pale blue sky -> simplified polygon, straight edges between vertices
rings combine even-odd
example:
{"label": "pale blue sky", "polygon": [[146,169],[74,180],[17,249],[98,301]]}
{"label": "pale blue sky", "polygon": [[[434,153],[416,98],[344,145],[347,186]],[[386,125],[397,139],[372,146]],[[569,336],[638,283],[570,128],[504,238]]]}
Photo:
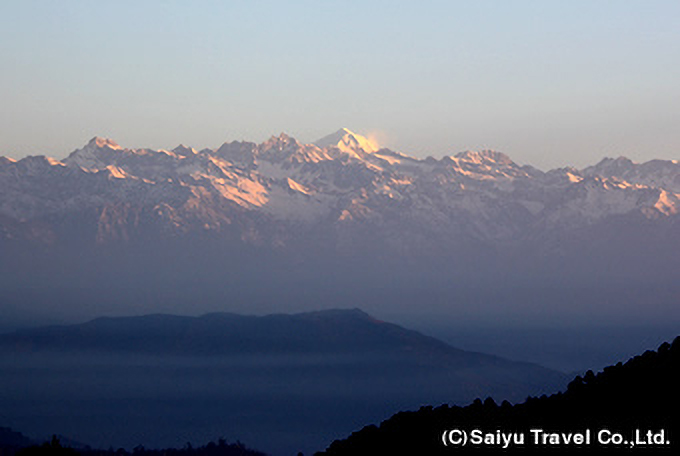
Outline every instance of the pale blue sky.
{"label": "pale blue sky", "polygon": [[110,137],[127,147],[172,148],[181,142],[198,148],[215,147],[226,141],[246,139],[258,142],[284,131],[307,143],[343,127],[378,135],[385,146],[416,156],[441,156],[469,149],[492,148],[509,154],[516,161],[546,168],[569,165],[584,166],[607,156],[625,155],[637,160],[680,157],[680,2],[674,0],[504,1],[354,1],[335,2],[313,1],[62,1],[0,0],[0,155],[19,157],[32,153],[62,157],[97,135]]}

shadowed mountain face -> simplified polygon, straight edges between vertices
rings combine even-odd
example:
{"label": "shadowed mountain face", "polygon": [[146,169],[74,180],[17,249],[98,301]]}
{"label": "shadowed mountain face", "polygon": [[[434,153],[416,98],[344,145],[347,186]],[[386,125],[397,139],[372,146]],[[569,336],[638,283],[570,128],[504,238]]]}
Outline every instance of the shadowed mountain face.
{"label": "shadowed mountain face", "polygon": [[[672,344],[664,343],[657,352],[649,351],[626,362],[608,367],[596,375],[591,371],[571,382],[565,392],[538,398],[529,398],[526,402],[512,406],[504,401],[500,407],[490,398],[482,403],[479,399],[467,407],[424,407],[415,412],[400,412],[377,426],[371,425],[345,439],[333,442],[322,455],[389,454],[462,454],[466,455],[491,454],[678,454],[680,430],[680,422],[677,418],[680,405],[680,336]],[[507,446],[498,434],[499,430],[509,436]],[[469,440],[463,445],[463,431]],[[475,441],[475,429],[480,437]],[[617,440],[616,434],[621,434],[621,440]]]}
{"label": "shadowed mountain face", "polygon": [[189,440],[199,442],[222,435],[232,440],[238,438],[275,455],[320,449],[324,442],[355,429],[368,420],[378,419],[404,407],[413,407],[432,402],[468,401],[488,392],[517,401],[528,394],[554,390],[564,382],[564,375],[532,364],[518,363],[487,355],[462,351],[422,334],[375,319],[360,310],[337,310],[288,315],[281,314],[258,317],[216,313],[199,317],[157,315],[123,318],[100,318],[84,324],[31,329],[0,335],[0,406],[10,426],[31,434],[59,433],[97,446],[178,446]]}

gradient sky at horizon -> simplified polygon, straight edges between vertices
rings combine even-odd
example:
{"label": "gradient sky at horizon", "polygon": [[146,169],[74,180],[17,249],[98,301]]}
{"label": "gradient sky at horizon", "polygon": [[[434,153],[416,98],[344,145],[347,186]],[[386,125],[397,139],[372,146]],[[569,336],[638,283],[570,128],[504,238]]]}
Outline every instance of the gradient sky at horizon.
{"label": "gradient sky at horizon", "polygon": [[22,1],[0,1],[0,155],[15,157],[43,154],[62,158],[96,135],[110,137],[125,147],[172,148],[178,144],[214,148],[226,141],[247,139],[258,142],[283,131],[307,143],[343,127],[378,138],[386,146],[417,157],[449,155],[467,149],[492,148],[509,154],[514,160],[543,168],[591,165],[603,157],[625,155],[637,161],[680,158],[680,2],[659,0],[414,2],[384,1],[306,2],[240,1]]}

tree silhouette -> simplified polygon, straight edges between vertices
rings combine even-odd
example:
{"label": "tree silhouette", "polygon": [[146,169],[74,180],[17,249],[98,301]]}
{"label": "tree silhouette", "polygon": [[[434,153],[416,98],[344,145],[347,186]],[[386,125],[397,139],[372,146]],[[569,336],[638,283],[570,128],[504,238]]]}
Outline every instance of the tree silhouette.
{"label": "tree silhouette", "polygon": [[[334,441],[326,451],[316,454],[332,456],[363,454],[421,454],[425,455],[452,454],[462,455],[507,454],[638,454],[680,454],[680,336],[671,344],[663,343],[656,352],[648,351],[626,362],[608,367],[598,374],[589,371],[570,382],[566,391],[538,398],[528,397],[524,403],[513,405],[504,400],[499,407],[492,398],[477,399],[465,407],[443,405],[439,407],[425,406],[414,412],[400,412],[377,426],[370,425],[342,440]],[[444,445],[442,441],[444,431],[452,429],[485,430],[494,437],[497,430],[507,433],[517,432],[525,436],[525,444],[502,448],[498,445],[459,446],[452,448]],[[533,443],[531,429],[542,429],[558,435],[590,431],[590,443],[579,446],[575,444],[537,445]],[[594,434],[604,429],[610,433],[620,432],[629,445],[602,444]],[[663,429],[663,443],[651,443],[646,433],[650,431],[658,437]],[[643,442],[636,442],[635,430],[640,430]]]}

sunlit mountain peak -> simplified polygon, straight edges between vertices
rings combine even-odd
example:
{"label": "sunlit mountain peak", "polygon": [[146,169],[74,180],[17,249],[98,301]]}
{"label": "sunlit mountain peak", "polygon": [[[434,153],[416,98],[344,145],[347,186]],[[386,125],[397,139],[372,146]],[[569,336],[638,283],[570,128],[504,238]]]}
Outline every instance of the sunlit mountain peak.
{"label": "sunlit mountain peak", "polygon": [[100,148],[107,147],[113,149],[121,149],[121,147],[114,141],[108,138],[98,137],[100,136],[95,136],[89,141],[88,146],[94,146]]}
{"label": "sunlit mountain peak", "polygon": [[314,144],[322,148],[335,147],[346,153],[355,152],[360,149],[368,153],[372,153],[378,151],[380,147],[373,141],[346,128],[341,128],[341,129],[316,141]]}

